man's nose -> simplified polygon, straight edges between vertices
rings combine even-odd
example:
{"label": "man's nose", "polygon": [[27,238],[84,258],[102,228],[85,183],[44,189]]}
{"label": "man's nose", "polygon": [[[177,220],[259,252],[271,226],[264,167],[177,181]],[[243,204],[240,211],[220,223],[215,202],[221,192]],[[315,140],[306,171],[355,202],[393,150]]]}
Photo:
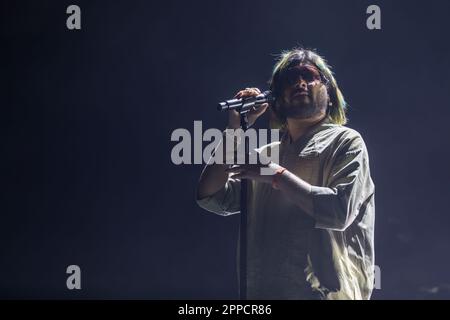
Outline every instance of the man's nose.
{"label": "man's nose", "polygon": [[308,83],[302,78],[300,78],[296,83],[296,87],[297,89],[299,88],[303,88],[301,89],[307,90],[308,86]]}

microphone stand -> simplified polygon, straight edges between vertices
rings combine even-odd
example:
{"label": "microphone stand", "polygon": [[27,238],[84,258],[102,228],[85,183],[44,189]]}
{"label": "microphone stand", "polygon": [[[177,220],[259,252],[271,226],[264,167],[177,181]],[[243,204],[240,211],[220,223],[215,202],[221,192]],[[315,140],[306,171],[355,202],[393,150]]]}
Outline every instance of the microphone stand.
{"label": "microphone stand", "polygon": [[[247,213],[248,179],[241,179],[240,200],[240,269],[239,294],[241,300],[247,300],[247,224],[248,222]],[[241,110],[238,110],[240,114],[240,121],[241,127],[244,133],[244,163],[248,165],[249,155],[249,143],[248,139],[245,134],[245,133],[249,127],[248,116],[247,117],[248,112],[241,112]]]}
{"label": "microphone stand", "polygon": [[[239,246],[240,250],[239,261],[240,266],[239,271],[239,295],[241,300],[247,300],[247,237],[248,215],[247,213],[248,179],[241,179],[240,202],[240,223]],[[240,124],[244,134],[244,164],[249,164],[249,141],[245,134],[249,127],[248,116],[248,112],[257,106],[273,101],[272,91],[265,91],[257,96],[243,99],[232,99],[219,103],[217,107],[219,111],[231,110],[233,109],[240,113]]]}

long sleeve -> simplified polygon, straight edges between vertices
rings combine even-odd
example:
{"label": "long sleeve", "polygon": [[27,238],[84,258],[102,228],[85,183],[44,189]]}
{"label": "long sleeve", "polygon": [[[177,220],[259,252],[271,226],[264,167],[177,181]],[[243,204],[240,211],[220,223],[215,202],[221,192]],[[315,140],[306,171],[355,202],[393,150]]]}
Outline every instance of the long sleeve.
{"label": "long sleeve", "polygon": [[313,216],[315,219],[317,228],[343,231],[354,221],[361,209],[370,199],[374,194],[374,185],[370,176],[369,162],[367,150],[363,140],[358,134],[357,136],[347,137],[342,139],[325,168],[325,187],[312,186],[311,191],[313,203]]}
{"label": "long sleeve", "polygon": [[221,215],[229,215],[239,213],[240,209],[240,179],[229,178],[224,187],[211,196],[200,199],[196,199],[199,206],[208,211]]}
{"label": "long sleeve", "polygon": [[[230,174],[224,186],[213,195],[199,199],[196,199],[198,205],[202,208],[206,210],[217,214],[226,216],[229,215],[239,213],[240,209],[240,179],[232,178]],[[243,131],[241,130],[226,129],[223,131],[224,137],[215,149],[214,153],[220,149],[225,149],[225,155],[224,159],[226,163],[233,163],[237,155],[237,151],[241,145],[242,141]],[[224,139],[227,140],[227,146],[234,142],[234,148],[223,148]],[[212,157],[207,163],[211,163]]]}

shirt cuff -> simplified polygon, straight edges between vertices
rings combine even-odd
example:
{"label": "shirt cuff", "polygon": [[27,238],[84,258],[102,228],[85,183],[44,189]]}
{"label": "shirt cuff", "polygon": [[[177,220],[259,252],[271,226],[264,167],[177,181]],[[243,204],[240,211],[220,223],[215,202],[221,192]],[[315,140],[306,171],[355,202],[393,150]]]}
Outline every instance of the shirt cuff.
{"label": "shirt cuff", "polygon": [[202,208],[210,212],[215,213],[221,215],[228,215],[225,213],[224,202],[227,191],[228,186],[227,182],[222,188],[212,195],[202,198],[201,199],[197,198],[197,204]]}
{"label": "shirt cuff", "polygon": [[342,211],[339,207],[340,205],[338,197],[335,190],[325,187],[311,186],[311,193],[313,204],[313,216],[316,222],[314,227],[321,229],[329,229],[338,231],[342,231],[346,229],[345,221],[346,221],[345,217],[342,217]]}

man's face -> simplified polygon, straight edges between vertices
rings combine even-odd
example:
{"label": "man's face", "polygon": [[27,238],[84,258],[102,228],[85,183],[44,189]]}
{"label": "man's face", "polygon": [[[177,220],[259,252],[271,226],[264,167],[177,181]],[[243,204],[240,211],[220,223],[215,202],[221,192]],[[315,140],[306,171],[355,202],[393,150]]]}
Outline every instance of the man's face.
{"label": "man's face", "polygon": [[284,76],[282,87],[284,88],[279,110],[281,114],[288,118],[304,119],[313,118],[326,113],[328,102],[328,95],[326,87],[322,82],[319,71],[315,66],[306,63],[302,63],[289,69]]}

